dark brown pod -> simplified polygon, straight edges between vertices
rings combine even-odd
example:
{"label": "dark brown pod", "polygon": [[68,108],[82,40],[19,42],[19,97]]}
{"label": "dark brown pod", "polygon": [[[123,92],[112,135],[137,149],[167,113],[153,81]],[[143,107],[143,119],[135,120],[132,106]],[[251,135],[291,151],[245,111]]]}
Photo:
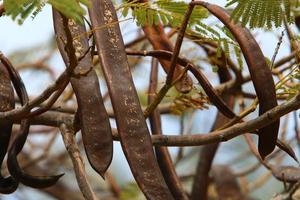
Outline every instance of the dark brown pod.
{"label": "dark brown pod", "polygon": [[[3,112],[8,111],[14,109],[15,105],[14,94],[13,87],[10,81],[9,73],[8,72],[4,65],[0,62],[0,112]],[[1,171],[2,164],[5,156],[7,152],[10,139],[11,135],[12,127],[13,123],[9,122],[0,122],[0,171]],[[11,177],[4,178],[0,172],[0,174],[0,193],[5,194],[9,194],[13,192],[17,189],[18,185],[18,182],[16,181]]]}
{"label": "dark brown pod", "polygon": [[[87,74],[76,77],[71,77],[70,81],[76,96],[78,107],[78,113],[83,140],[85,150],[89,161],[94,170],[98,172],[103,177],[112,160],[113,150],[113,143],[111,129],[108,115],[105,109],[102,97],[100,91],[99,80],[93,67],[91,55],[89,51],[88,37],[86,35],[86,30],[84,25],[79,25],[73,20],[65,18],[61,13],[53,9],[53,16],[54,26],[58,47],[65,63],[66,67],[74,67],[74,74],[81,74],[87,72]],[[75,66],[71,66],[72,60],[76,59]],[[69,55],[72,50],[72,46],[74,47],[74,55]],[[69,46],[67,44],[68,41],[73,41],[72,45]]]}
{"label": "dark brown pod", "polygon": [[[273,108],[277,105],[277,101],[276,97],[275,86],[270,68],[267,64],[264,56],[260,48],[255,39],[247,28],[243,27],[241,24],[233,22],[230,17],[226,10],[216,5],[200,1],[192,2],[192,3],[203,6],[210,12],[220,20],[231,32],[239,44],[249,68],[250,73],[259,102],[259,113],[260,115]],[[258,149],[261,156],[263,158],[268,155],[273,151],[275,147],[278,134],[279,124],[279,119],[277,121],[259,130],[259,140]]]}
{"label": "dark brown pod", "polygon": [[[43,188],[51,186],[57,182],[62,175],[54,176],[33,176],[24,172],[21,168],[17,160],[17,156],[21,151],[26,141],[29,131],[30,124],[29,119],[21,119],[21,124],[20,129],[9,150],[8,149],[7,164],[8,170],[15,181],[23,183],[25,185],[30,186],[36,188]],[[28,95],[24,84],[19,74],[13,67],[9,60],[2,54],[0,54],[1,61],[4,65],[9,73],[12,82],[20,100],[21,105],[27,104],[29,101]]]}
{"label": "dark brown pod", "polygon": [[[135,179],[147,199],[164,200],[173,199],[173,198],[164,180],[154,155],[153,149],[149,132],[134,85],[127,60],[124,44],[118,23],[113,23],[118,21],[118,19],[113,5],[110,0],[90,0],[91,5],[89,8],[89,12],[94,32],[94,35],[102,68],[105,76],[115,115],[118,130],[123,150]],[[103,28],[96,28],[98,27],[105,27]]]}

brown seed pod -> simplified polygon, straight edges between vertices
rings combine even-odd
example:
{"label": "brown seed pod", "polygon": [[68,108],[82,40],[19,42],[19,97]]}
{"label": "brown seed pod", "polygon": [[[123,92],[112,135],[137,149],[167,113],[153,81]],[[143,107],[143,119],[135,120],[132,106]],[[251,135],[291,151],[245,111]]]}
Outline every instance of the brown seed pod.
{"label": "brown seed pod", "polygon": [[[7,161],[7,166],[9,171],[11,175],[15,181],[23,183],[25,185],[36,188],[42,188],[49,187],[56,183],[62,175],[52,176],[33,176],[25,172],[20,166],[17,160],[17,156],[22,150],[27,138],[29,131],[30,124],[29,119],[21,119],[21,124],[19,132],[13,142],[8,152]],[[29,100],[27,92],[22,80],[19,74],[14,68],[8,59],[2,54],[0,54],[0,59],[3,64],[6,68],[9,73],[12,82],[20,100],[21,105],[27,104]]]}
{"label": "brown seed pod", "polygon": [[[4,65],[0,62],[0,112],[3,112],[8,111],[14,109],[15,105],[14,94],[13,87],[10,81],[9,73],[8,72]],[[0,122],[0,165],[2,168],[2,164],[5,156],[7,152],[10,139],[11,135],[12,127],[13,123],[9,122]],[[17,189],[18,185],[18,182],[16,181],[11,177],[4,178],[0,172],[0,193],[5,194],[9,194],[13,192]],[[0,170],[1,172],[1,167]]]}
{"label": "brown seed pod", "polygon": [[84,25],[79,25],[73,20],[65,18],[61,13],[53,9],[53,14],[54,26],[58,47],[65,63],[67,67],[75,69],[74,70],[75,75],[82,74],[78,77],[71,77],[70,81],[77,99],[78,107],[78,113],[83,140],[85,150],[89,161],[94,170],[95,170],[103,177],[112,160],[113,150],[113,143],[111,129],[107,112],[106,112],[100,90],[98,78],[93,67],[91,55],[89,52],[89,48],[88,39],[86,35],[86,30]]}
{"label": "brown seed pod", "polygon": [[[173,199],[173,198],[164,180],[154,155],[151,139],[135,88],[131,75],[127,60],[124,44],[120,30],[119,25],[114,23],[118,20],[113,4],[110,0],[90,0],[91,4],[89,8],[89,12],[94,32],[94,35],[102,68],[104,73],[111,98],[112,104],[116,118],[117,126],[123,150],[135,179],[147,199],[164,200]],[[96,27],[105,27],[100,29]]]}
{"label": "brown seed pod", "polygon": [[[205,2],[199,1],[195,1],[194,4],[204,6],[210,12],[220,20],[231,32],[239,44],[249,68],[250,73],[259,102],[259,113],[260,115],[273,108],[277,106],[277,102],[275,90],[275,85],[273,80],[271,71],[260,48],[255,39],[247,28],[243,27],[241,24],[233,22],[230,17],[226,10],[216,5]],[[276,143],[278,133],[279,125],[279,119],[277,121],[259,130],[259,140],[258,149],[261,156],[263,158],[268,155],[274,150]]]}

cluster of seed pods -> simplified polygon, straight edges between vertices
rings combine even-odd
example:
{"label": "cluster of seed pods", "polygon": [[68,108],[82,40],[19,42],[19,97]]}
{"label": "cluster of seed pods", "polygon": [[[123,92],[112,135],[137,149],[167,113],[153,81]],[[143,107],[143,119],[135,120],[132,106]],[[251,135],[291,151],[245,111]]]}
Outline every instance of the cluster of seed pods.
{"label": "cluster of seed pods", "polygon": [[[273,108],[277,105],[277,101],[276,97],[275,86],[270,67],[267,63],[265,58],[257,42],[248,29],[244,27],[240,24],[233,22],[230,17],[226,10],[219,6],[205,2],[198,1],[194,4],[196,5],[198,4],[205,7],[225,25],[231,32],[240,46],[243,53],[249,69],[251,77],[257,96],[259,103],[259,113],[260,115]],[[278,134],[279,124],[279,120],[263,128],[258,131],[259,135],[259,140],[258,149],[260,154],[263,158],[268,155],[273,151],[275,147]]]}
{"label": "cluster of seed pods", "polygon": [[[148,199],[164,200],[171,199],[188,199],[177,178],[176,173],[171,163],[168,151],[163,148],[156,148],[156,158],[153,149],[149,131],[140,104],[130,71],[122,37],[118,23],[117,15],[111,0],[90,0],[89,13],[93,30],[93,36],[97,47],[97,51],[108,88],[115,116],[121,144],[133,175],[141,190]],[[67,18],[53,8],[53,22],[58,48],[71,77],[70,81],[76,97],[78,106],[77,116],[79,122],[86,154],[93,169],[103,177],[112,160],[113,148],[112,132],[101,94],[98,78],[93,68],[92,55],[89,46],[89,39],[86,33],[85,25],[77,23],[73,20]],[[191,4],[204,6],[214,15],[219,18],[232,33],[239,44],[247,62],[251,76],[260,105],[260,114],[264,113],[277,105],[274,82],[268,65],[255,39],[247,29],[231,21],[229,14],[219,6],[194,0]],[[25,143],[29,130],[29,120],[24,117],[21,121],[20,131],[9,149],[8,148],[12,126],[12,122],[0,122],[0,159],[1,165],[7,152],[8,155],[8,168],[11,176],[5,178],[0,173],[0,192],[5,194],[13,192],[17,189],[19,183],[36,188],[44,188],[55,184],[62,175],[52,176],[33,176],[24,172],[19,165],[17,158]],[[7,58],[1,55],[0,72],[0,112],[13,110],[15,105],[13,86],[23,106],[29,102],[25,87],[19,75]],[[155,49],[167,51],[150,55],[158,58],[167,73],[172,55],[172,47],[166,38],[157,38],[157,35],[163,35],[162,29],[159,25],[155,27],[145,26],[144,30]],[[221,99],[200,70],[191,67],[190,70],[202,86],[212,102],[216,105],[223,117],[232,118],[236,116],[232,111],[233,103],[231,99]],[[272,152],[275,147],[279,124],[279,120],[259,130],[259,152],[263,158]],[[155,110],[150,117],[152,132],[161,133],[159,114]],[[175,79],[182,71],[179,65],[186,66],[186,61],[178,59],[178,66],[175,71]],[[157,68],[154,63],[150,80],[157,81]],[[220,77],[221,81],[228,81],[230,77],[221,77],[229,74],[226,70]],[[157,84],[153,84],[149,91],[155,92]],[[162,170],[166,174],[171,176],[163,176]],[[190,80],[188,75],[185,80]],[[149,98],[149,103],[154,99]]]}

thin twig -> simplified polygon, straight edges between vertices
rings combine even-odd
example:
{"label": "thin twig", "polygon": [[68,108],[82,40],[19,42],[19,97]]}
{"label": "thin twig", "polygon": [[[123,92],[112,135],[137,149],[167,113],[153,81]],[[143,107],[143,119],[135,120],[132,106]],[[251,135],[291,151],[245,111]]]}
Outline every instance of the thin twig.
{"label": "thin twig", "polygon": [[61,132],[66,149],[67,150],[72,161],[78,185],[85,199],[90,200],[98,200],[98,199],[93,191],[89,182],[88,182],[83,161],[80,155],[80,151],[75,140],[74,135],[74,131],[73,131],[64,124],[61,124],[60,127]]}

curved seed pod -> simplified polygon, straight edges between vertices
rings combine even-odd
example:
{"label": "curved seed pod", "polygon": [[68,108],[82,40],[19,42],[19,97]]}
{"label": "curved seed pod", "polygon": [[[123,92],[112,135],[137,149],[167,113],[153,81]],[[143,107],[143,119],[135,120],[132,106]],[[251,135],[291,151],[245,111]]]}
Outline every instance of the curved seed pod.
{"label": "curved seed pod", "polygon": [[[111,23],[118,21],[114,7],[111,0],[90,0],[91,4],[89,8],[89,12],[93,27],[95,31],[94,35],[102,67],[106,80],[111,98],[113,108],[115,113],[117,126],[119,132],[122,147],[134,177],[147,199],[164,200],[173,199],[173,198],[164,180],[154,155],[150,135],[140,104],[130,72],[123,41],[119,26],[120,25]],[[106,27],[100,29],[96,27]]]}
{"label": "curved seed pod", "polygon": [[[30,186],[36,188],[43,188],[51,186],[57,182],[62,175],[52,176],[33,176],[26,173],[21,169],[17,160],[17,156],[21,151],[26,141],[28,135],[30,124],[29,119],[22,119],[21,122],[20,130],[13,142],[8,152],[7,165],[9,171],[11,175],[15,180],[24,184],[25,185]],[[19,74],[13,67],[9,60],[2,55],[0,55],[1,60],[4,65],[8,71],[16,91],[20,99],[21,105],[27,104],[29,100],[27,92]]]}
{"label": "curved seed pod", "polygon": [[[88,39],[85,35],[86,30],[84,25],[79,25],[73,20],[67,19],[59,12],[53,9],[53,14],[54,26],[58,47],[62,56],[66,66],[71,67],[72,58],[78,60],[74,67],[75,74],[82,74],[84,71],[88,73],[79,77],[71,77],[70,81],[76,96],[78,107],[78,113],[83,140],[85,150],[89,161],[94,170],[98,172],[103,177],[112,160],[113,150],[113,143],[111,129],[107,112],[106,112],[100,90],[99,82],[95,70],[92,69],[93,65],[91,55],[89,52],[89,48]],[[68,41],[73,41],[73,45],[67,45]],[[73,46],[74,56],[70,55]]]}
{"label": "curved seed pod", "polygon": [[16,191],[18,187],[19,183],[12,177],[11,176],[6,178],[1,177],[0,182],[0,194],[10,194]]}
{"label": "curved seed pod", "polygon": [[[270,69],[266,62],[265,58],[259,46],[249,30],[243,27],[239,24],[234,23],[231,19],[229,14],[222,8],[216,5],[200,1],[195,2],[191,2],[203,6],[210,12],[220,20],[231,32],[240,46],[246,60],[254,86],[259,102],[259,113],[260,115],[278,105],[277,104],[275,89],[275,86]],[[268,155],[274,150],[276,143],[278,133],[279,125],[279,120],[259,130],[259,140],[258,149],[261,156],[263,158]]]}
{"label": "curved seed pod", "polygon": [[[235,114],[222,99],[218,94],[217,92],[210,83],[205,76],[198,67],[193,66],[189,61],[183,58],[179,57],[177,60],[178,64],[182,66],[189,66],[189,71],[193,73],[193,74],[200,84],[212,103],[217,107],[219,111],[227,117],[229,118],[233,118],[236,116]],[[155,50],[156,51],[151,51],[141,54],[141,56],[151,56],[157,58],[170,60],[172,56],[172,52],[160,50],[159,51]],[[130,55],[135,52],[126,51]]]}
{"label": "curved seed pod", "polygon": [[[13,86],[11,84],[9,74],[7,70],[4,65],[0,62],[0,112],[3,112],[14,109],[15,105],[14,96]],[[0,171],[1,171],[2,164],[7,151],[11,135],[12,127],[13,124],[8,122],[0,122]],[[0,172],[0,192],[0,193],[4,194],[8,194],[12,193],[16,190],[18,186],[18,182],[16,181],[11,177],[4,178]]]}
{"label": "curved seed pod", "polygon": [[[155,147],[155,149],[157,160],[165,180],[171,192],[175,199],[180,200],[187,200],[188,198],[185,192],[177,174],[167,147]],[[155,94],[157,89],[157,83],[158,67],[158,63],[157,59],[153,58],[152,61],[152,65],[150,77],[150,82],[148,92],[149,96],[148,97],[148,104],[151,104],[155,97],[151,94]],[[161,135],[162,135],[161,123],[160,112],[157,108],[150,114],[149,118],[151,130],[152,134]]]}

